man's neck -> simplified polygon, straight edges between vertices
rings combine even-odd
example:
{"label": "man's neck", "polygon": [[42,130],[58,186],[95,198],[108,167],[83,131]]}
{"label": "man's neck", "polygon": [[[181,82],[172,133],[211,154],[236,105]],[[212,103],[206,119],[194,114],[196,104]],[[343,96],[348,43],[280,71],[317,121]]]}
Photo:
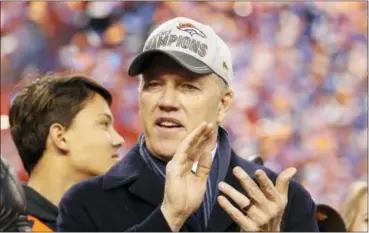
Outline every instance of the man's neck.
{"label": "man's neck", "polygon": [[79,174],[71,169],[71,167],[64,158],[53,155],[49,155],[45,154],[33,170],[31,174],[28,182],[28,186],[32,188],[45,198],[56,206],[58,206],[61,199],[65,192],[73,185],[89,177],[88,176]]}

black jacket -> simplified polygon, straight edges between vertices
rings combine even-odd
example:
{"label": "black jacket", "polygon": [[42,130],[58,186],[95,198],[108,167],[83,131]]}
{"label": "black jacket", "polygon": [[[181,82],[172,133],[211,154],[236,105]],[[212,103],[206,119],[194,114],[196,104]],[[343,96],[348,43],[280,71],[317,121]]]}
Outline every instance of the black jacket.
{"label": "black jacket", "polygon": [[26,211],[26,198],[20,183],[16,175],[7,160],[0,155],[0,232],[19,232],[30,231],[31,229],[27,220]]}
{"label": "black jacket", "polygon": [[[147,231],[164,232],[170,229],[160,209],[164,191],[164,184],[146,165],[139,154],[139,149],[137,144],[124,158],[104,175],[88,179],[73,186],[64,196],[59,206],[59,214],[57,220],[58,231]],[[317,221],[315,217],[316,207],[309,194],[302,186],[295,181],[291,181],[289,188],[289,200],[285,212],[282,231],[318,231]],[[263,169],[275,183],[276,174],[264,167],[247,161],[238,156],[232,151],[230,163],[225,181],[237,189],[243,191],[242,187],[232,173],[232,169],[236,166],[241,166],[250,176],[254,177],[254,172],[259,168]],[[208,224],[208,231],[239,231],[238,227],[223,209],[216,202]],[[194,231],[194,223],[188,220],[181,229],[181,231]]]}
{"label": "black jacket", "polygon": [[[31,216],[36,218],[52,231],[56,231],[56,220],[58,213],[58,208],[48,200],[35,190],[27,185],[28,184],[23,184],[23,188],[25,192],[26,196],[27,204],[27,215]],[[33,225],[33,221],[29,221],[31,222],[31,227],[35,227]],[[33,230],[37,230],[37,228],[33,228]]]}

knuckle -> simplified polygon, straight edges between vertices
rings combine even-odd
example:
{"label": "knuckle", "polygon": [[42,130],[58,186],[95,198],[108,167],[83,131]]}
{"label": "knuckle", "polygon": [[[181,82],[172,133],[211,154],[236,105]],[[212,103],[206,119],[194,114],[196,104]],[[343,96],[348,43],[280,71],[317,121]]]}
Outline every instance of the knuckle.
{"label": "knuckle", "polygon": [[267,187],[266,185],[266,189],[265,189],[267,193],[271,193],[269,194],[275,193],[273,192],[274,190],[273,191],[274,187],[268,185]]}
{"label": "knuckle", "polygon": [[210,169],[206,167],[202,166],[200,166],[197,168],[200,172],[199,173],[203,178],[207,178],[210,172]]}
{"label": "knuckle", "polygon": [[240,213],[235,211],[232,211],[231,214],[231,216],[235,222],[240,223],[243,217],[244,216]]}

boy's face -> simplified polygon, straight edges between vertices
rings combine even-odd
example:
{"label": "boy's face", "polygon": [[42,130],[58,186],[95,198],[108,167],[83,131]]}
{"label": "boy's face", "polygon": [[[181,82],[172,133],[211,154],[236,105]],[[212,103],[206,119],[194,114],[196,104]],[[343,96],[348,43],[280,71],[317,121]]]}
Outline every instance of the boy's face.
{"label": "boy's face", "polygon": [[76,169],[83,173],[91,176],[100,175],[104,173],[114,165],[118,161],[119,157],[117,151],[125,140],[118,134],[113,125],[113,117],[109,106],[105,99],[96,93],[94,96],[87,100],[85,106],[75,117],[71,125],[65,133],[66,142],[68,143],[69,152],[68,154],[71,165]]}

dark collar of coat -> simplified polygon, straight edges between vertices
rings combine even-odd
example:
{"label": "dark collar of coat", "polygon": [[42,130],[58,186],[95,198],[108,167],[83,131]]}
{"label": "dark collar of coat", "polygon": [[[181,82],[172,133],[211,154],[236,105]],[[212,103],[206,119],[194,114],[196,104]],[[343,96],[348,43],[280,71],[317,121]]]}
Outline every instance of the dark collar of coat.
{"label": "dark collar of coat", "polygon": [[109,190],[121,187],[129,184],[129,192],[141,198],[154,206],[158,206],[162,200],[164,189],[164,182],[152,171],[147,166],[144,162],[139,153],[139,147],[137,143],[123,158],[104,175],[103,182],[103,190]]}

